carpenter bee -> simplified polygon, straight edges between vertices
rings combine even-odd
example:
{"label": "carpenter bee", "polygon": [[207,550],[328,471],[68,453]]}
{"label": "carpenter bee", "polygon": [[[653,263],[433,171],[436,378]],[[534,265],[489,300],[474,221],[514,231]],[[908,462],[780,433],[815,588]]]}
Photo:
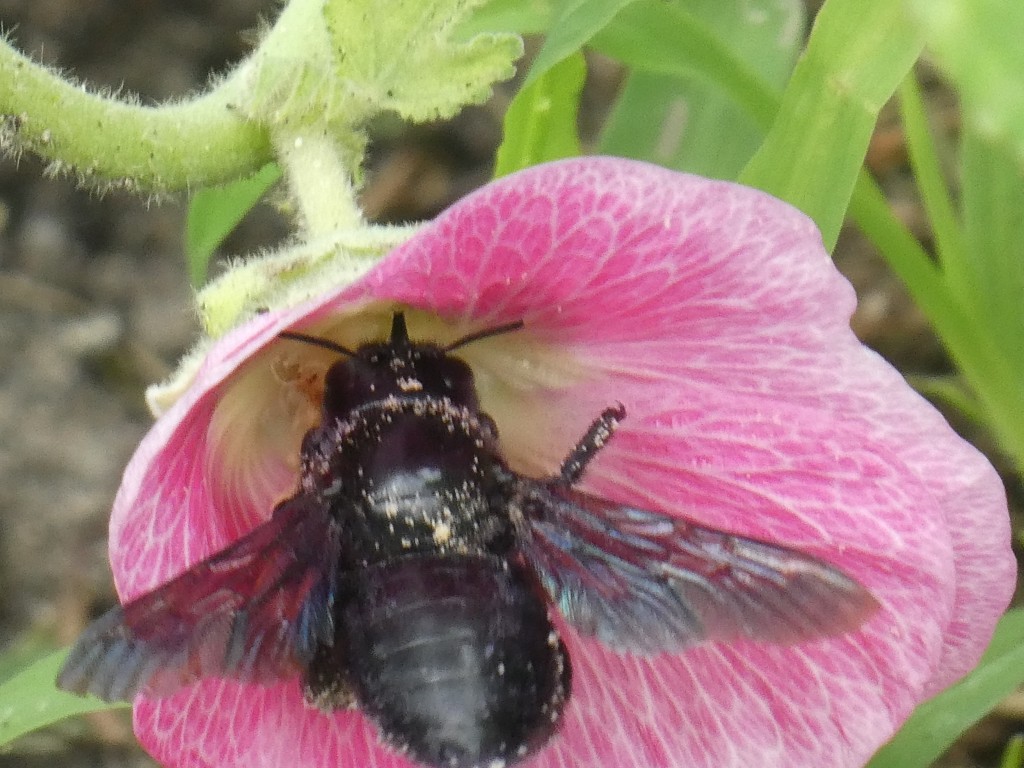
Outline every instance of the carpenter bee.
{"label": "carpenter bee", "polygon": [[571,629],[621,652],[649,655],[676,652],[701,641],[741,637],[780,644],[844,632],[858,626],[877,604],[868,592],[833,566],[793,549],[704,527],[688,519],[604,500],[576,488],[587,466],[625,416],[623,405],[610,406],[596,418],[553,476],[533,479],[512,471],[502,457],[495,423],[479,407],[472,371],[453,352],[477,340],[518,329],[521,322],[473,333],[447,346],[410,340],[403,314],[395,312],[388,341],[364,344],[353,351],[323,339],[287,332],[285,338],[334,350],[341,357],[325,373],[321,423],[303,437],[297,491],[276,506],[269,521],[157,589],[111,610],[84,630],[57,678],[60,688],[109,700],[166,695],[210,675],[263,684],[297,677],[308,702],[328,712],[355,706],[374,723],[386,744],[433,768],[478,768],[515,763],[541,747],[555,734],[571,691],[572,663],[551,616],[557,610]]}

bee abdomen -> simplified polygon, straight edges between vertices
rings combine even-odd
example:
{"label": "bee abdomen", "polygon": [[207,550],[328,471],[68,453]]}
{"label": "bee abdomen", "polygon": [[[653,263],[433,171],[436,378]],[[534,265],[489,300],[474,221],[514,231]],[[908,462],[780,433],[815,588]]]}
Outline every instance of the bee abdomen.
{"label": "bee abdomen", "polygon": [[520,568],[491,557],[420,555],[374,566],[358,574],[359,585],[344,618],[354,686],[363,711],[375,721],[385,739],[420,762],[440,768],[489,768],[513,763],[543,744],[556,728],[570,687],[570,667],[566,652],[548,618],[546,606]]}

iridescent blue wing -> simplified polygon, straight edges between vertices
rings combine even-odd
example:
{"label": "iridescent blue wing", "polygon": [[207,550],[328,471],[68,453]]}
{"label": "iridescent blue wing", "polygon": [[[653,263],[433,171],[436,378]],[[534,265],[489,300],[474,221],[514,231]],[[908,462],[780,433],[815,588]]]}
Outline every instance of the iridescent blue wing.
{"label": "iridescent blue wing", "polygon": [[279,504],[271,519],[220,552],[200,562],[162,586],[106,613],[87,628],[70,651],[56,682],[60,688],[81,694],[89,693],[108,701],[129,700],[143,692],[151,696],[166,696],[204,677],[222,677],[261,683],[299,676],[318,646],[334,642],[332,601],[338,553],[337,532],[326,511],[312,497],[298,495]]}
{"label": "iridescent blue wing", "polygon": [[676,651],[702,641],[740,637],[783,644],[845,632],[858,626],[878,606],[870,593],[839,570],[818,559],[789,548],[704,527],[687,520],[621,505],[558,484],[522,480],[518,500],[528,520],[528,532],[521,543],[523,555],[531,563],[556,607],[581,634],[595,637],[614,650],[646,654]]}

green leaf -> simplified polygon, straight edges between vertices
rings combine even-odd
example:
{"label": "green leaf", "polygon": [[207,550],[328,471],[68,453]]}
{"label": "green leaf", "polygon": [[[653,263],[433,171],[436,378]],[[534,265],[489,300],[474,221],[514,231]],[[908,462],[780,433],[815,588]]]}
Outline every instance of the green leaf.
{"label": "green leaf", "polygon": [[866,173],[862,171],[851,199],[850,214],[864,233],[885,257],[889,265],[905,285],[914,300],[932,323],[951,355],[983,405],[987,424],[999,440],[1001,446],[1012,457],[1019,472],[1024,472],[1024,391],[1019,385],[1020,377],[1011,367],[1006,355],[994,338],[981,331],[975,315],[958,300],[935,262],[916,239],[896,217],[879,187]]}
{"label": "green leaf", "polygon": [[1012,158],[1010,147],[988,135],[983,136],[967,125],[961,140],[961,201],[964,231],[964,262],[955,277],[960,278],[952,286],[975,322],[978,336],[997,350],[991,366],[968,373],[986,406],[988,424],[1004,450],[1012,457],[1019,472],[1024,473],[1024,327],[1024,189],[1024,171]]}
{"label": "green leaf", "polygon": [[506,113],[504,121],[504,141],[498,150],[494,176],[498,177],[538,163],[581,154],[576,121],[582,89],[586,73],[586,64],[582,53],[577,52],[565,58],[528,86],[519,91]]}
{"label": "green leaf", "polygon": [[834,247],[880,109],[910,69],[923,47],[923,35],[919,27],[906,18],[900,5],[889,0],[828,0],[819,12],[805,50],[784,93],[777,117],[763,145],[740,176],[740,181],[762,189],[797,206],[816,220],[828,248]]}
{"label": "green leaf", "polygon": [[618,12],[635,0],[562,0],[554,15],[545,41],[535,58],[524,82],[524,87],[528,86],[553,66],[571,54],[580,50],[615,17]]}
{"label": "green leaf", "polygon": [[1024,681],[1024,610],[1016,609],[1007,613],[1000,622],[989,647],[976,669],[960,682],[919,706],[893,739],[878,752],[867,768],[924,768],[932,764],[964,730],[975,723]]}
{"label": "green leaf", "polygon": [[[979,393],[984,419],[1005,450],[1024,467],[1024,390],[1019,386],[1024,376],[1024,257],[1024,174],[1004,143],[978,133],[969,124],[964,130],[961,143],[961,201],[964,222],[961,226],[940,168],[939,153],[927,122],[923,100],[911,75],[900,88],[901,111],[913,166],[931,227],[946,288],[961,309],[974,337],[992,348],[991,365],[969,369],[965,365],[965,373]],[[947,342],[955,356],[962,356],[950,338]],[[939,317],[932,320],[940,327],[948,319]]]}
{"label": "green leaf", "polygon": [[522,54],[522,40],[513,34],[480,34],[467,41],[458,41],[459,24],[481,0],[392,0],[384,10],[377,0],[326,0],[323,11],[334,51],[334,73],[355,111],[371,115],[381,110],[392,110],[411,120],[421,121],[452,116],[467,104],[482,102],[490,96],[492,83],[511,78],[515,71],[513,64]]}
{"label": "green leaf", "polygon": [[53,644],[49,640],[29,634],[25,634],[17,639],[0,654],[0,682],[6,681],[40,658],[53,651]]}
{"label": "green leaf", "polygon": [[937,142],[931,131],[924,104],[913,70],[900,86],[899,97],[902,119],[912,165],[927,217],[930,223],[938,257],[948,282],[955,292],[966,266],[966,256],[962,233],[948,187],[943,176]]}
{"label": "green leaf", "polygon": [[937,376],[906,374],[907,382],[918,392],[930,400],[943,403],[959,411],[961,415],[974,424],[981,426],[988,424],[988,416],[978,400],[976,393],[969,387],[962,376],[954,374]]}
{"label": "green leaf", "polygon": [[739,106],[759,125],[767,127],[777,111],[778,97],[770,84],[732,51],[709,26],[683,9],[659,0],[639,0],[621,10],[610,24],[594,36],[591,43],[595,50],[617,59],[639,71],[685,78],[697,77],[722,87]]}
{"label": "green leaf", "polygon": [[[1013,161],[1010,149],[1003,143],[968,126],[964,131],[961,142],[962,184],[961,188],[965,246],[965,262],[959,275],[967,288],[960,293],[979,319],[982,331],[995,341],[1012,370],[1012,378],[1006,383],[1018,392],[1019,409],[1024,410],[1024,330],[1024,169]],[[1024,433],[1019,438],[1019,445],[1024,447]]]}
{"label": "green leaf", "polygon": [[[689,64],[695,75],[678,77],[633,71],[601,135],[602,153],[631,157],[714,178],[734,179],[762,141],[765,130],[735,103],[727,84],[717,81],[718,67],[702,78],[697,75],[699,63]],[[805,11],[802,1],[780,2],[772,0],[700,0],[686,4],[687,11],[707,27],[721,46],[765,79],[765,88],[777,87],[780,94],[803,41]],[[675,57],[681,61],[701,55],[701,48],[683,43],[677,46]],[[630,55],[633,62],[648,55],[646,44]]]}
{"label": "green leaf", "polygon": [[520,34],[540,34],[551,28],[551,20],[554,13],[553,0],[488,0],[471,12],[463,22],[459,24],[458,31],[460,39],[467,39],[476,34],[485,33],[508,32]]}
{"label": "green leaf", "polygon": [[1015,733],[1009,740],[1000,762],[1000,768],[1022,768],[1024,765],[1024,736]]}
{"label": "green leaf", "polygon": [[950,75],[959,88],[966,124],[980,136],[1005,145],[1017,165],[1024,168],[1024,88],[1020,87],[1024,70],[1024,4],[1015,0],[904,0],[915,22],[924,28],[929,48],[934,52],[937,61]]}
{"label": "green leaf", "polygon": [[[1004,142],[978,134],[970,124],[964,129],[961,144],[961,198],[963,225],[960,224],[940,168],[939,153],[928,124],[923,101],[912,75],[900,87],[900,103],[911,159],[931,227],[942,272],[943,288],[950,294],[966,324],[965,333],[949,332],[954,313],[929,314],[978,395],[985,421],[1018,466],[1024,466],[1024,390],[1019,386],[1024,374],[1024,254],[1024,174]],[[987,356],[975,355],[982,346],[991,350]],[[956,343],[960,336],[966,337],[966,344]]]}
{"label": "green leaf", "polygon": [[198,289],[205,283],[210,260],[215,250],[281,175],[280,168],[274,163],[269,163],[254,175],[220,187],[199,189],[190,201],[186,222],[185,249],[191,283]]}
{"label": "green leaf", "polygon": [[58,690],[53,683],[66,655],[66,651],[58,651],[43,657],[0,685],[0,745],[4,745],[24,734],[75,715],[130,706],[126,704],[109,704],[93,697],[82,697]]}

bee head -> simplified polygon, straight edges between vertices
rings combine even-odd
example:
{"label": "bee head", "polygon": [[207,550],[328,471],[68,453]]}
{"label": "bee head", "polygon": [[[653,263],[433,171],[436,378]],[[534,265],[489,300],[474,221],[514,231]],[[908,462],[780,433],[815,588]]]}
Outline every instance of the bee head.
{"label": "bee head", "polygon": [[466,363],[450,354],[454,350],[480,339],[522,328],[522,322],[490,328],[464,336],[445,347],[432,342],[413,342],[409,337],[404,313],[394,312],[390,335],[387,341],[364,344],[353,351],[327,340],[289,332],[281,333],[283,337],[327,348],[340,353],[344,357],[329,368],[325,377],[323,410],[325,414],[345,414],[365,404],[393,397],[405,399],[447,399],[458,405],[477,410],[479,405],[472,371]]}

